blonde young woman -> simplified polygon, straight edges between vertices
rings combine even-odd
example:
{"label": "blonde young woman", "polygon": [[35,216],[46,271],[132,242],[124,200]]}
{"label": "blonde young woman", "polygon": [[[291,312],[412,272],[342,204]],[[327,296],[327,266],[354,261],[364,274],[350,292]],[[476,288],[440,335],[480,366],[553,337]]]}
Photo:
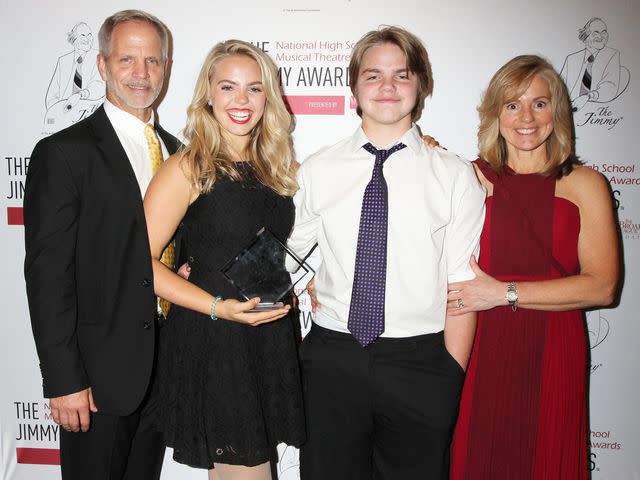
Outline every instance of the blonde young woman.
{"label": "blonde young woman", "polygon": [[610,191],[604,176],[580,164],[573,153],[572,124],[569,99],[563,82],[548,62],[538,56],[528,55],[511,59],[493,76],[480,106],[479,148],[481,158],[474,162],[482,184],[487,188],[486,215],[482,236],[479,266],[472,260],[475,280],[450,284],[448,314],[453,315],[479,311],[475,343],[466,376],[452,449],[451,474],[452,480],[538,479],[553,480],[587,480],[587,346],[583,309],[613,303],[619,275],[618,244]]}
{"label": "blonde young woman", "polygon": [[[209,469],[209,479],[271,479],[269,463],[279,442],[299,446],[305,437],[294,323],[289,305],[271,312],[249,312],[260,300],[240,301],[238,293],[219,271],[263,226],[285,242],[293,225],[294,209],[291,197],[296,188],[291,140],[292,119],[283,102],[275,66],[266,54],[246,42],[231,40],[216,45],[206,57],[197,81],[184,135],[189,146],[167,160],[148,188],[144,203],[153,260],[155,293],[174,304],[161,333],[158,374],[160,423],[168,446],[174,447],[174,460],[196,467]],[[172,272],[158,260],[179,225],[191,267],[189,282]]]}

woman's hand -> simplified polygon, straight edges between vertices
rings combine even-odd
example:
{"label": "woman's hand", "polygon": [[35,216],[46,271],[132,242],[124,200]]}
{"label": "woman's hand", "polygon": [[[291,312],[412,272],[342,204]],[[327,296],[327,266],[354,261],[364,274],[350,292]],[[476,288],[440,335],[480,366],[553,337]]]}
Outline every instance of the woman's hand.
{"label": "woman's hand", "polygon": [[215,310],[216,316],[223,319],[252,326],[256,326],[277,320],[287,315],[290,309],[290,305],[284,305],[281,309],[258,312],[251,312],[251,310],[257,306],[260,301],[257,297],[250,300],[243,302],[233,299],[219,301],[216,305]]}
{"label": "woman's hand", "polygon": [[507,289],[506,283],[498,281],[481,270],[473,256],[470,258],[470,266],[476,277],[472,280],[461,282],[456,282],[448,284],[448,292],[447,315],[457,316],[472,312],[482,311],[490,309],[500,305],[505,305],[508,303],[505,296]]}

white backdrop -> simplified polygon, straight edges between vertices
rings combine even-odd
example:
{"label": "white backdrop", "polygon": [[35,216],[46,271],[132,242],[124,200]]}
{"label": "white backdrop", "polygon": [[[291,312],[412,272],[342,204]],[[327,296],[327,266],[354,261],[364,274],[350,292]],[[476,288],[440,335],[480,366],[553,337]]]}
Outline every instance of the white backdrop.
{"label": "white backdrop", "polygon": [[[634,144],[640,128],[638,81],[640,74],[640,2],[626,0],[533,2],[506,0],[439,2],[428,0],[311,0],[223,2],[219,0],[184,0],[180,2],[141,0],[134,4],[116,0],[99,6],[76,0],[1,2],[0,113],[0,183],[3,189],[0,235],[3,274],[0,281],[4,319],[0,325],[1,361],[0,426],[0,474],[3,479],[58,479],[57,452],[58,427],[49,420],[47,402],[42,398],[40,374],[30,329],[22,269],[24,253],[21,219],[22,194],[29,156],[37,140],[86,114],[101,102],[101,92],[92,96],[94,101],[78,102],[68,96],[68,54],[74,50],[65,36],[80,21],[93,33],[93,48],[97,50],[97,32],[103,19],[120,8],[142,8],[155,14],[168,25],[174,36],[173,64],[166,96],[158,111],[163,126],[177,135],[183,125],[195,78],[205,54],[217,41],[235,37],[257,44],[272,55],[281,68],[283,84],[298,116],[294,142],[300,162],[313,151],[351,133],[358,124],[347,87],[346,70],[351,45],[365,32],[382,24],[402,25],[420,36],[430,52],[435,80],[434,97],[428,101],[420,126],[450,149],[472,160],[476,153],[477,103],[492,74],[511,57],[524,53],[543,54],[560,70],[568,56],[585,48],[576,33],[590,17],[602,17],[609,31],[608,45],[621,63],[609,64],[621,95],[608,103],[588,103],[575,114],[578,153],[589,165],[609,178],[617,203],[625,260],[625,285],[619,307],[588,313],[588,324],[592,349],[591,400],[591,468],[594,480],[640,479],[640,418],[636,413],[640,398],[640,387],[632,368],[640,363],[638,311],[640,278],[640,164]],[[281,445],[280,480],[298,479],[298,452]],[[206,473],[175,464],[168,453],[162,479],[204,479]],[[90,60],[83,65],[83,77],[96,79]],[[56,98],[72,106],[72,115],[65,114]],[[306,310],[301,316],[304,329],[309,327],[310,315]]]}

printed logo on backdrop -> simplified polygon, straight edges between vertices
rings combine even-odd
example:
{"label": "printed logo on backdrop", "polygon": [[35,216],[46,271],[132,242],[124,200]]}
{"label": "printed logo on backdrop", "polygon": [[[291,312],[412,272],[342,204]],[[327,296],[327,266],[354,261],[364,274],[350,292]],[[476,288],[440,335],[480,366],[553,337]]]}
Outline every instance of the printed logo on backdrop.
{"label": "printed logo on backdrop", "polygon": [[589,339],[589,345],[592,351],[591,358],[590,373],[593,374],[603,367],[603,362],[596,360],[593,353],[594,349],[598,348],[607,338],[610,332],[610,323],[600,310],[593,310],[586,313],[586,320]]}
{"label": "printed logo on backdrop", "polygon": [[4,197],[6,200],[6,213],[7,225],[23,225],[23,217],[22,200],[24,195],[25,181],[28,169],[30,156],[9,155],[4,156],[8,183],[6,184]]}
{"label": "printed logo on backdrop", "polygon": [[299,469],[299,451],[294,447],[282,444],[277,447],[279,461],[277,465],[277,480],[300,480]]}
{"label": "printed logo on backdrop", "polygon": [[584,45],[583,49],[567,55],[560,73],[568,89],[572,104],[576,126],[596,126],[610,130],[616,127],[623,118],[618,114],[610,103],[626,91],[630,81],[630,73],[628,68],[621,64],[621,52],[609,45],[609,32],[605,21],[599,17],[592,17],[584,26],[578,30],[578,38]]}
{"label": "printed logo on backdrop", "polygon": [[[618,212],[618,220],[622,237],[625,240],[640,240],[640,222],[635,218],[630,218],[630,215],[625,212],[625,206],[622,200],[622,190],[613,190],[614,199],[614,203]],[[627,178],[617,182],[626,185],[640,185],[640,176],[635,176],[637,177]],[[614,179],[610,178],[612,185],[614,185]],[[632,172],[635,173],[635,166],[634,164]]]}
{"label": "printed logo on backdrop", "polygon": [[619,220],[619,223],[622,235],[625,240],[636,240],[640,239],[640,222],[629,218],[623,218]]}
{"label": "printed logo on backdrop", "polygon": [[[591,350],[593,350],[600,346],[607,338],[610,332],[610,324],[606,317],[603,315],[602,310],[593,310],[586,313],[587,328],[589,339],[589,343]],[[591,373],[593,373],[604,365],[601,363],[592,363],[591,368]]]}
{"label": "printed logo on backdrop", "polygon": [[[622,237],[625,240],[636,240],[640,239],[640,222],[630,218],[625,212],[625,206],[622,201],[622,195],[620,190],[613,190],[614,200],[615,205],[618,212],[618,220]],[[640,177],[635,177],[633,185],[640,185]]]}
{"label": "printed logo on backdrop", "polygon": [[611,429],[603,430],[593,430],[589,431],[589,439],[590,455],[588,467],[589,471],[601,472],[598,459],[605,455],[615,455],[624,449],[622,442],[617,439],[614,432]]}
{"label": "printed logo on backdrop", "polygon": [[624,210],[624,206],[621,206],[620,201],[621,191],[618,189],[622,186],[640,186],[640,172],[637,164],[621,163],[611,163],[593,164],[585,165],[603,174],[610,182],[614,195],[613,199],[617,209]]}
{"label": "printed logo on backdrop", "polygon": [[294,293],[298,299],[299,320],[301,327],[301,335],[303,339],[311,328],[312,320],[311,301],[309,296],[306,291],[306,285],[301,287],[294,287]]}
{"label": "printed logo on backdrop", "polygon": [[88,116],[101,105],[105,94],[105,85],[99,74],[96,62],[98,50],[94,48],[94,36],[91,29],[87,23],[81,21],[75,24],[66,35],[67,41],[73,48],[58,58],[45,95],[44,103],[46,111],[44,117],[42,134],[47,135],[57,132]]}
{"label": "printed logo on backdrop", "polygon": [[342,39],[306,39],[304,40],[277,40],[250,42],[270,55],[277,65],[281,84],[285,93],[285,99],[290,111],[297,115],[344,115],[349,109],[345,108],[350,97],[348,66],[351,50],[356,42]]}
{"label": "printed logo on backdrop", "polygon": [[59,426],[53,422],[48,402],[44,401],[13,401],[16,421],[15,435],[17,464],[59,465]]}
{"label": "printed logo on backdrop", "polygon": [[621,233],[624,240],[636,240],[640,239],[640,220],[627,213],[623,194],[626,186],[631,188],[640,186],[640,172],[637,164],[607,163],[601,164],[591,164],[585,165],[599,172],[606,176],[612,188],[613,200],[616,210]]}

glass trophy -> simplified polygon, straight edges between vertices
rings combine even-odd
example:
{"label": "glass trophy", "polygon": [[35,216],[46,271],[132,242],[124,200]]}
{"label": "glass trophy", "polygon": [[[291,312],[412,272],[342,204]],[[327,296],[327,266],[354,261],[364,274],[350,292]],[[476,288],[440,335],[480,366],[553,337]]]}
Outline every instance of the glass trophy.
{"label": "glass trophy", "polygon": [[[305,278],[309,281],[315,273],[305,262],[301,260],[267,229],[262,228],[248,245],[222,267],[220,271],[238,290],[246,300],[259,297],[261,301],[252,311],[266,311],[282,308],[284,304],[281,300],[295,285]],[[287,267],[295,272],[297,279],[293,282]]]}

